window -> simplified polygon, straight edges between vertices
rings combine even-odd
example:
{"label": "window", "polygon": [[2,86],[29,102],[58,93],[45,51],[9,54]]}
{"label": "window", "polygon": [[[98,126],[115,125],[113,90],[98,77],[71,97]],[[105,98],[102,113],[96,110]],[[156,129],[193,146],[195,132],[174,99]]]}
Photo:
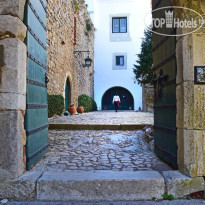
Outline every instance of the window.
{"label": "window", "polygon": [[[110,30],[109,28],[110,38],[110,42],[120,42],[131,41],[132,39],[130,35],[130,23],[129,25],[130,18],[130,14],[128,13],[120,13],[118,14],[110,14],[109,17],[109,22]],[[116,60],[117,59],[114,59],[114,63]],[[124,63],[126,63],[125,61]]]}
{"label": "window", "polygon": [[116,56],[116,66],[124,66],[124,56]]}
{"label": "window", "polygon": [[118,18],[112,18],[112,33],[127,33],[127,17],[120,17]]}
{"label": "window", "polygon": [[127,53],[113,53],[112,69],[115,70],[126,70],[127,68]]}

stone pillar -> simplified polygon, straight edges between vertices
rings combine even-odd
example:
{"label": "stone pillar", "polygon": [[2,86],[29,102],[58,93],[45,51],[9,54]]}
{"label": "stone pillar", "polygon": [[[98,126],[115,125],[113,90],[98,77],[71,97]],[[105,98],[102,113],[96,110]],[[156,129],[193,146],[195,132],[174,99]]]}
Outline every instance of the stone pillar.
{"label": "stone pillar", "polygon": [[153,114],[154,110],[153,108],[154,104],[154,86],[150,84],[144,84],[146,85],[142,85],[142,106],[143,106],[142,108],[144,112],[152,112]]}
{"label": "stone pillar", "polygon": [[26,142],[26,136],[24,128],[24,115],[26,107],[26,47],[23,41],[26,35],[26,27],[23,23],[25,0],[1,0],[0,5],[0,126],[0,173],[0,180],[12,179],[22,175],[25,169],[24,164],[23,148]]}
{"label": "stone pillar", "polygon": [[[179,170],[188,175],[192,177],[201,176],[205,176],[205,85],[198,85],[194,84],[194,66],[205,66],[205,54],[204,50],[205,46],[205,32],[202,28],[201,30],[189,35],[182,37],[178,37],[177,40],[176,54],[177,56],[177,126],[178,130],[177,134],[178,152],[178,162]],[[197,7],[195,8],[201,9],[205,14],[205,5],[201,2],[197,0],[193,4],[198,2],[201,8]],[[187,0],[181,1],[178,2],[184,2],[186,7],[186,2],[190,4]],[[193,7],[189,5],[189,9]]]}

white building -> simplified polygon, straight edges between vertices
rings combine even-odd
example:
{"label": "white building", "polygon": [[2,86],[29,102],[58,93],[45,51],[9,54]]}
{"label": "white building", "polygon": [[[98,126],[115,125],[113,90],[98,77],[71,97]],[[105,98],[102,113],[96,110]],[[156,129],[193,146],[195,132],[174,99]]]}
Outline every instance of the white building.
{"label": "white building", "polygon": [[141,86],[134,82],[134,77],[133,68],[137,58],[136,54],[140,53],[141,39],[144,34],[144,30],[145,26],[144,21],[145,14],[150,10],[150,0],[138,1],[140,0],[87,0],[88,7],[91,17],[94,21],[94,25],[96,29],[95,36],[95,100],[99,110],[114,109],[112,102],[113,95],[117,92],[120,96],[121,100],[120,109],[138,110],[138,108],[142,106],[142,90]]}

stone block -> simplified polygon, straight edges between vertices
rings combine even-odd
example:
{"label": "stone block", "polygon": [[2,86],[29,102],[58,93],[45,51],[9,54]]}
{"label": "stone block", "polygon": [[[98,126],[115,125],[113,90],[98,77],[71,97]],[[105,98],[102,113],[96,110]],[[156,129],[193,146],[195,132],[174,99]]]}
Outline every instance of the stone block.
{"label": "stone block", "polygon": [[22,42],[17,38],[12,38],[14,39],[5,39],[1,41],[0,42],[0,53],[2,57],[0,60],[0,92],[5,92],[18,93],[24,95],[26,94],[26,47],[24,43]]}
{"label": "stone block", "polygon": [[193,57],[194,54],[193,47],[192,35],[188,35],[183,37],[183,43],[182,47],[183,53],[183,81],[189,81],[194,82],[194,71],[193,64],[194,66]]}
{"label": "stone block", "polygon": [[204,176],[205,174],[205,146],[205,131],[201,130],[188,130],[178,129],[177,137],[178,151],[178,162],[179,170],[188,175],[192,177],[200,176]]}
{"label": "stone block", "polygon": [[0,194],[1,198],[4,198],[16,200],[26,200],[30,199],[31,196],[36,194],[35,191],[36,187],[36,183],[37,179],[41,176],[42,172],[38,171],[29,171],[31,172],[26,172],[25,174],[18,178],[17,179],[4,181],[0,183]]}
{"label": "stone block", "polygon": [[183,128],[184,126],[183,121],[184,123],[184,102],[183,95],[184,97],[183,90],[183,84],[179,85],[177,85],[176,90],[177,106],[176,122],[177,129],[178,128]]}
{"label": "stone block", "polygon": [[205,33],[201,33],[203,32],[199,33],[194,33],[192,34],[193,42],[193,65],[199,66],[203,65],[201,66],[205,65],[205,55],[204,51],[205,43],[204,39],[205,37]]}
{"label": "stone block", "polygon": [[162,174],[164,178],[166,186],[166,190],[168,195],[171,194],[176,198],[182,197],[188,195],[188,194],[200,191],[204,191],[204,181],[203,177],[196,177],[192,178],[185,175],[184,175],[178,171],[163,171]]}
{"label": "stone block", "polygon": [[1,67],[4,66],[16,69],[20,68],[22,65],[24,69],[25,68],[26,62],[26,52],[27,50],[26,45],[17,38],[6,38],[8,39],[1,40],[0,43],[1,48],[4,48],[2,49],[1,50],[1,54],[3,57],[3,61],[0,62]]}
{"label": "stone block", "polygon": [[13,16],[17,16],[18,17],[23,21],[24,13],[24,9],[26,0],[1,0],[0,3],[0,12],[1,16],[2,14],[4,15],[8,14]]}
{"label": "stone block", "polygon": [[[194,130],[193,148],[194,156],[194,162],[191,166],[190,176],[194,177],[197,176],[205,176],[205,130]],[[191,148],[192,150],[192,147]]]}
{"label": "stone block", "polygon": [[177,126],[178,128],[182,128],[193,129],[194,127],[194,105],[195,101],[194,96],[194,83],[192,82],[185,82],[182,84],[178,85],[176,89],[177,103]]}
{"label": "stone block", "polygon": [[[22,67],[17,70],[7,67],[1,67],[1,74],[0,89],[0,93],[14,93],[24,95],[26,94],[26,69],[24,70],[23,71]],[[22,71],[22,72],[20,71],[21,69]]]}
{"label": "stone block", "polygon": [[197,129],[205,130],[205,86],[199,85],[195,85],[194,88],[194,120],[193,118],[194,124],[194,128]]}
{"label": "stone block", "polygon": [[45,172],[42,176],[37,183],[37,199],[42,200],[56,201],[61,200],[65,201],[68,200],[81,200],[86,201],[103,200],[105,199],[109,201],[118,200],[129,200],[150,199],[154,196],[159,199],[162,198],[162,194],[164,193],[164,180],[162,176],[156,171],[136,172],[122,171],[124,172],[104,171],[69,171],[67,172],[61,172],[57,173],[53,172]]}
{"label": "stone block", "polygon": [[178,127],[177,132],[177,148],[178,146],[177,153],[177,159],[178,169],[183,172],[186,173],[188,173],[187,169],[185,172],[184,169],[185,169],[184,162],[184,129],[179,129]]}
{"label": "stone block", "polygon": [[182,128],[183,127],[189,129],[193,129],[194,125],[194,93],[194,83],[192,82],[186,82],[182,84],[183,88],[183,104],[182,109],[184,109],[183,114]]}
{"label": "stone block", "polygon": [[24,118],[21,111],[0,111],[0,131],[1,135],[0,140],[0,173],[1,177],[0,178],[1,180],[5,180],[8,178],[14,178],[18,177],[23,174],[24,170],[23,157],[23,140],[24,128],[23,130],[24,122]]}
{"label": "stone block", "polygon": [[23,23],[19,18],[8,15],[1,15],[0,18],[0,39],[7,38],[18,38],[22,41],[24,41],[25,37],[26,37],[26,33],[27,29],[25,25]]}
{"label": "stone block", "polygon": [[26,109],[26,95],[19,94],[13,93],[0,93],[0,100],[1,98],[0,105],[0,110],[22,110],[22,111]]}

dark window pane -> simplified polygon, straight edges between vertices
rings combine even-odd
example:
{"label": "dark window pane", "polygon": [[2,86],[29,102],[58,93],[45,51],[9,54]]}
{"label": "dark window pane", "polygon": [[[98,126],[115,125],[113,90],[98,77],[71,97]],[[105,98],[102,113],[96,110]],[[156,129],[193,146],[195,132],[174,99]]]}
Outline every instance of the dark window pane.
{"label": "dark window pane", "polygon": [[119,19],[113,19],[113,31],[114,33],[118,33],[119,31]]}
{"label": "dark window pane", "polygon": [[120,65],[120,60],[118,56],[116,56],[116,65]]}
{"label": "dark window pane", "polygon": [[116,65],[119,66],[124,66],[124,56],[116,56]]}

